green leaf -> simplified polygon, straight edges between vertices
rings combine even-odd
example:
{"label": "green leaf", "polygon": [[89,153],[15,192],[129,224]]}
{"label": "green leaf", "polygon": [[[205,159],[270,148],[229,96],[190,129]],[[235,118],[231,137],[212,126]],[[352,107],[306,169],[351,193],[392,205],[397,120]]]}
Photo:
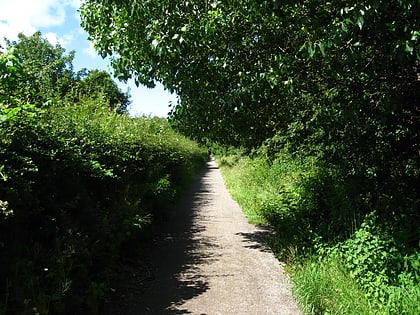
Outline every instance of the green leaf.
{"label": "green leaf", "polygon": [[151,45],[155,48],[157,48],[158,44],[159,46],[159,41],[156,39],[154,39],[151,44],[153,44]]}
{"label": "green leaf", "polygon": [[408,41],[406,41],[405,44],[405,52],[412,54],[414,50],[414,46]]}
{"label": "green leaf", "polygon": [[312,45],[308,45],[308,49],[309,57],[312,58],[313,58],[316,52],[316,50],[314,46]]}
{"label": "green leaf", "polygon": [[325,51],[325,47],[323,43],[322,42],[319,44],[319,48],[322,55],[324,57],[326,56]]}
{"label": "green leaf", "polygon": [[360,15],[357,20],[357,23],[356,23],[360,29],[361,31],[362,29],[364,24],[364,20],[363,16]]}

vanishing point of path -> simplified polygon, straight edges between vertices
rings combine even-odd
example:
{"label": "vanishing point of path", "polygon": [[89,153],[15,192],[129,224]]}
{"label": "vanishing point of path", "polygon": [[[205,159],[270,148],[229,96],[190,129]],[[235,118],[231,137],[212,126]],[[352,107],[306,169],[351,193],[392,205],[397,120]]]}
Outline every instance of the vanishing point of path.
{"label": "vanishing point of path", "polygon": [[265,231],[248,224],[239,206],[231,198],[226,189],[219,169],[214,161],[210,161],[197,181],[181,201],[173,218],[166,223],[161,234],[152,246],[151,260],[153,277],[149,287],[145,289],[143,294],[130,304],[126,314],[199,314],[215,315],[244,314],[301,314],[291,294],[291,286],[286,277],[283,269],[270,250],[263,245]]}

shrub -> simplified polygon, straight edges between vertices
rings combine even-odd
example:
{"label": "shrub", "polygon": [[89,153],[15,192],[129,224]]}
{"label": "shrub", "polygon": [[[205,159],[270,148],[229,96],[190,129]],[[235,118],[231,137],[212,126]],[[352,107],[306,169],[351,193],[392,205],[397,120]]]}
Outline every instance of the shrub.
{"label": "shrub", "polygon": [[[253,158],[243,157],[231,166],[224,166],[222,170],[228,187],[249,218],[260,224],[269,224],[274,227],[275,233],[269,237],[268,241],[278,258],[292,265],[292,274],[296,295],[307,312],[313,314],[419,314],[419,271],[420,258],[415,231],[418,231],[418,217],[414,214],[418,201],[409,189],[404,197],[396,195],[398,206],[391,195],[386,195],[383,187],[369,185],[369,179],[356,176],[345,175],[337,168],[313,157],[294,157],[283,150],[271,158],[264,156],[264,147]],[[372,211],[381,205],[385,207],[378,211]]]}
{"label": "shrub", "polygon": [[164,119],[152,118],[132,118],[111,112],[99,103],[91,100],[76,106],[65,106],[58,104],[42,109],[24,105],[12,108],[2,106],[0,114],[4,118],[0,123],[0,154],[2,181],[0,188],[1,211],[0,216],[0,259],[1,299],[6,302],[0,311],[24,314],[40,313],[69,314],[84,312],[94,313],[98,310],[99,302],[107,292],[111,275],[115,273],[120,255],[130,254],[122,251],[125,243],[138,236],[165,209],[169,208],[174,199],[191,177],[203,164],[207,153],[196,144],[173,131]]}
{"label": "shrub", "polygon": [[339,258],[352,277],[364,290],[367,296],[381,313],[386,314],[416,314],[420,312],[418,300],[420,289],[420,276],[419,272],[420,260],[420,252],[416,249],[411,249],[403,246],[395,241],[391,231],[378,222],[378,218],[376,212],[371,212],[364,220],[360,228],[356,231],[352,237],[339,244],[331,251],[331,255]]}

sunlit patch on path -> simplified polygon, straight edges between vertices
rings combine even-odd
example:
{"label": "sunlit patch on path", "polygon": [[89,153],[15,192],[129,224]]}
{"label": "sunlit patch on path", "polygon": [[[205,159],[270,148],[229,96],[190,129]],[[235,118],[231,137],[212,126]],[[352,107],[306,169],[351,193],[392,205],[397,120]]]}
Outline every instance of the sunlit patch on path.
{"label": "sunlit patch on path", "polygon": [[210,161],[197,181],[179,204],[177,214],[163,227],[163,232],[153,245],[152,260],[153,279],[143,295],[130,302],[129,310],[125,314],[297,314],[301,314],[291,294],[291,287],[280,264],[269,249],[262,243],[266,231],[255,227],[247,223],[238,205],[231,198],[226,190],[219,170],[214,161]]}

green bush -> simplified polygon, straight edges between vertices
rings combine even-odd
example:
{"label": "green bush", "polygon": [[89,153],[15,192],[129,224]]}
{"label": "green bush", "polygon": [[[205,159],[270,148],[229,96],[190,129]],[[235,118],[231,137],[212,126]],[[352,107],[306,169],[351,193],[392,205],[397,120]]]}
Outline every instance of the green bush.
{"label": "green bush", "polygon": [[64,106],[59,103],[43,109],[23,105],[12,108],[2,105],[0,116],[0,148],[1,174],[0,197],[1,202],[0,221],[0,279],[1,313],[41,314],[72,314],[80,312],[96,313],[101,300],[107,294],[110,277],[117,271],[119,257],[131,254],[124,251],[125,244],[140,236],[147,226],[166,211],[189,180],[203,165],[207,153],[195,143],[172,131],[166,120],[157,118],[132,118],[111,112],[97,101],[90,100],[76,106]]}
{"label": "green bush", "polygon": [[[262,147],[253,157],[243,157],[233,164],[223,166],[222,171],[228,188],[253,223],[268,224],[274,227],[275,233],[269,237],[268,242],[278,257],[292,265],[291,272],[297,298],[309,314],[418,314],[420,256],[416,242],[417,221],[414,213],[418,202],[411,190],[407,190],[406,199],[400,196],[398,207],[393,200],[384,203],[384,190],[367,185],[366,178],[344,176],[340,170],[313,157],[294,157],[283,150],[273,157],[263,156],[266,148]],[[372,211],[381,205],[388,208],[379,211]],[[410,206],[407,199],[413,201]],[[388,211],[394,205],[393,212]]]}
{"label": "green bush", "polygon": [[389,228],[385,228],[378,221],[377,215],[374,212],[366,216],[360,227],[351,238],[333,248],[330,255],[339,258],[343,265],[349,272],[351,276],[365,291],[367,296],[376,306],[379,311],[384,314],[416,314],[420,312],[420,307],[418,301],[420,294],[420,275],[419,271],[420,263],[420,250],[404,247],[395,240]]}

